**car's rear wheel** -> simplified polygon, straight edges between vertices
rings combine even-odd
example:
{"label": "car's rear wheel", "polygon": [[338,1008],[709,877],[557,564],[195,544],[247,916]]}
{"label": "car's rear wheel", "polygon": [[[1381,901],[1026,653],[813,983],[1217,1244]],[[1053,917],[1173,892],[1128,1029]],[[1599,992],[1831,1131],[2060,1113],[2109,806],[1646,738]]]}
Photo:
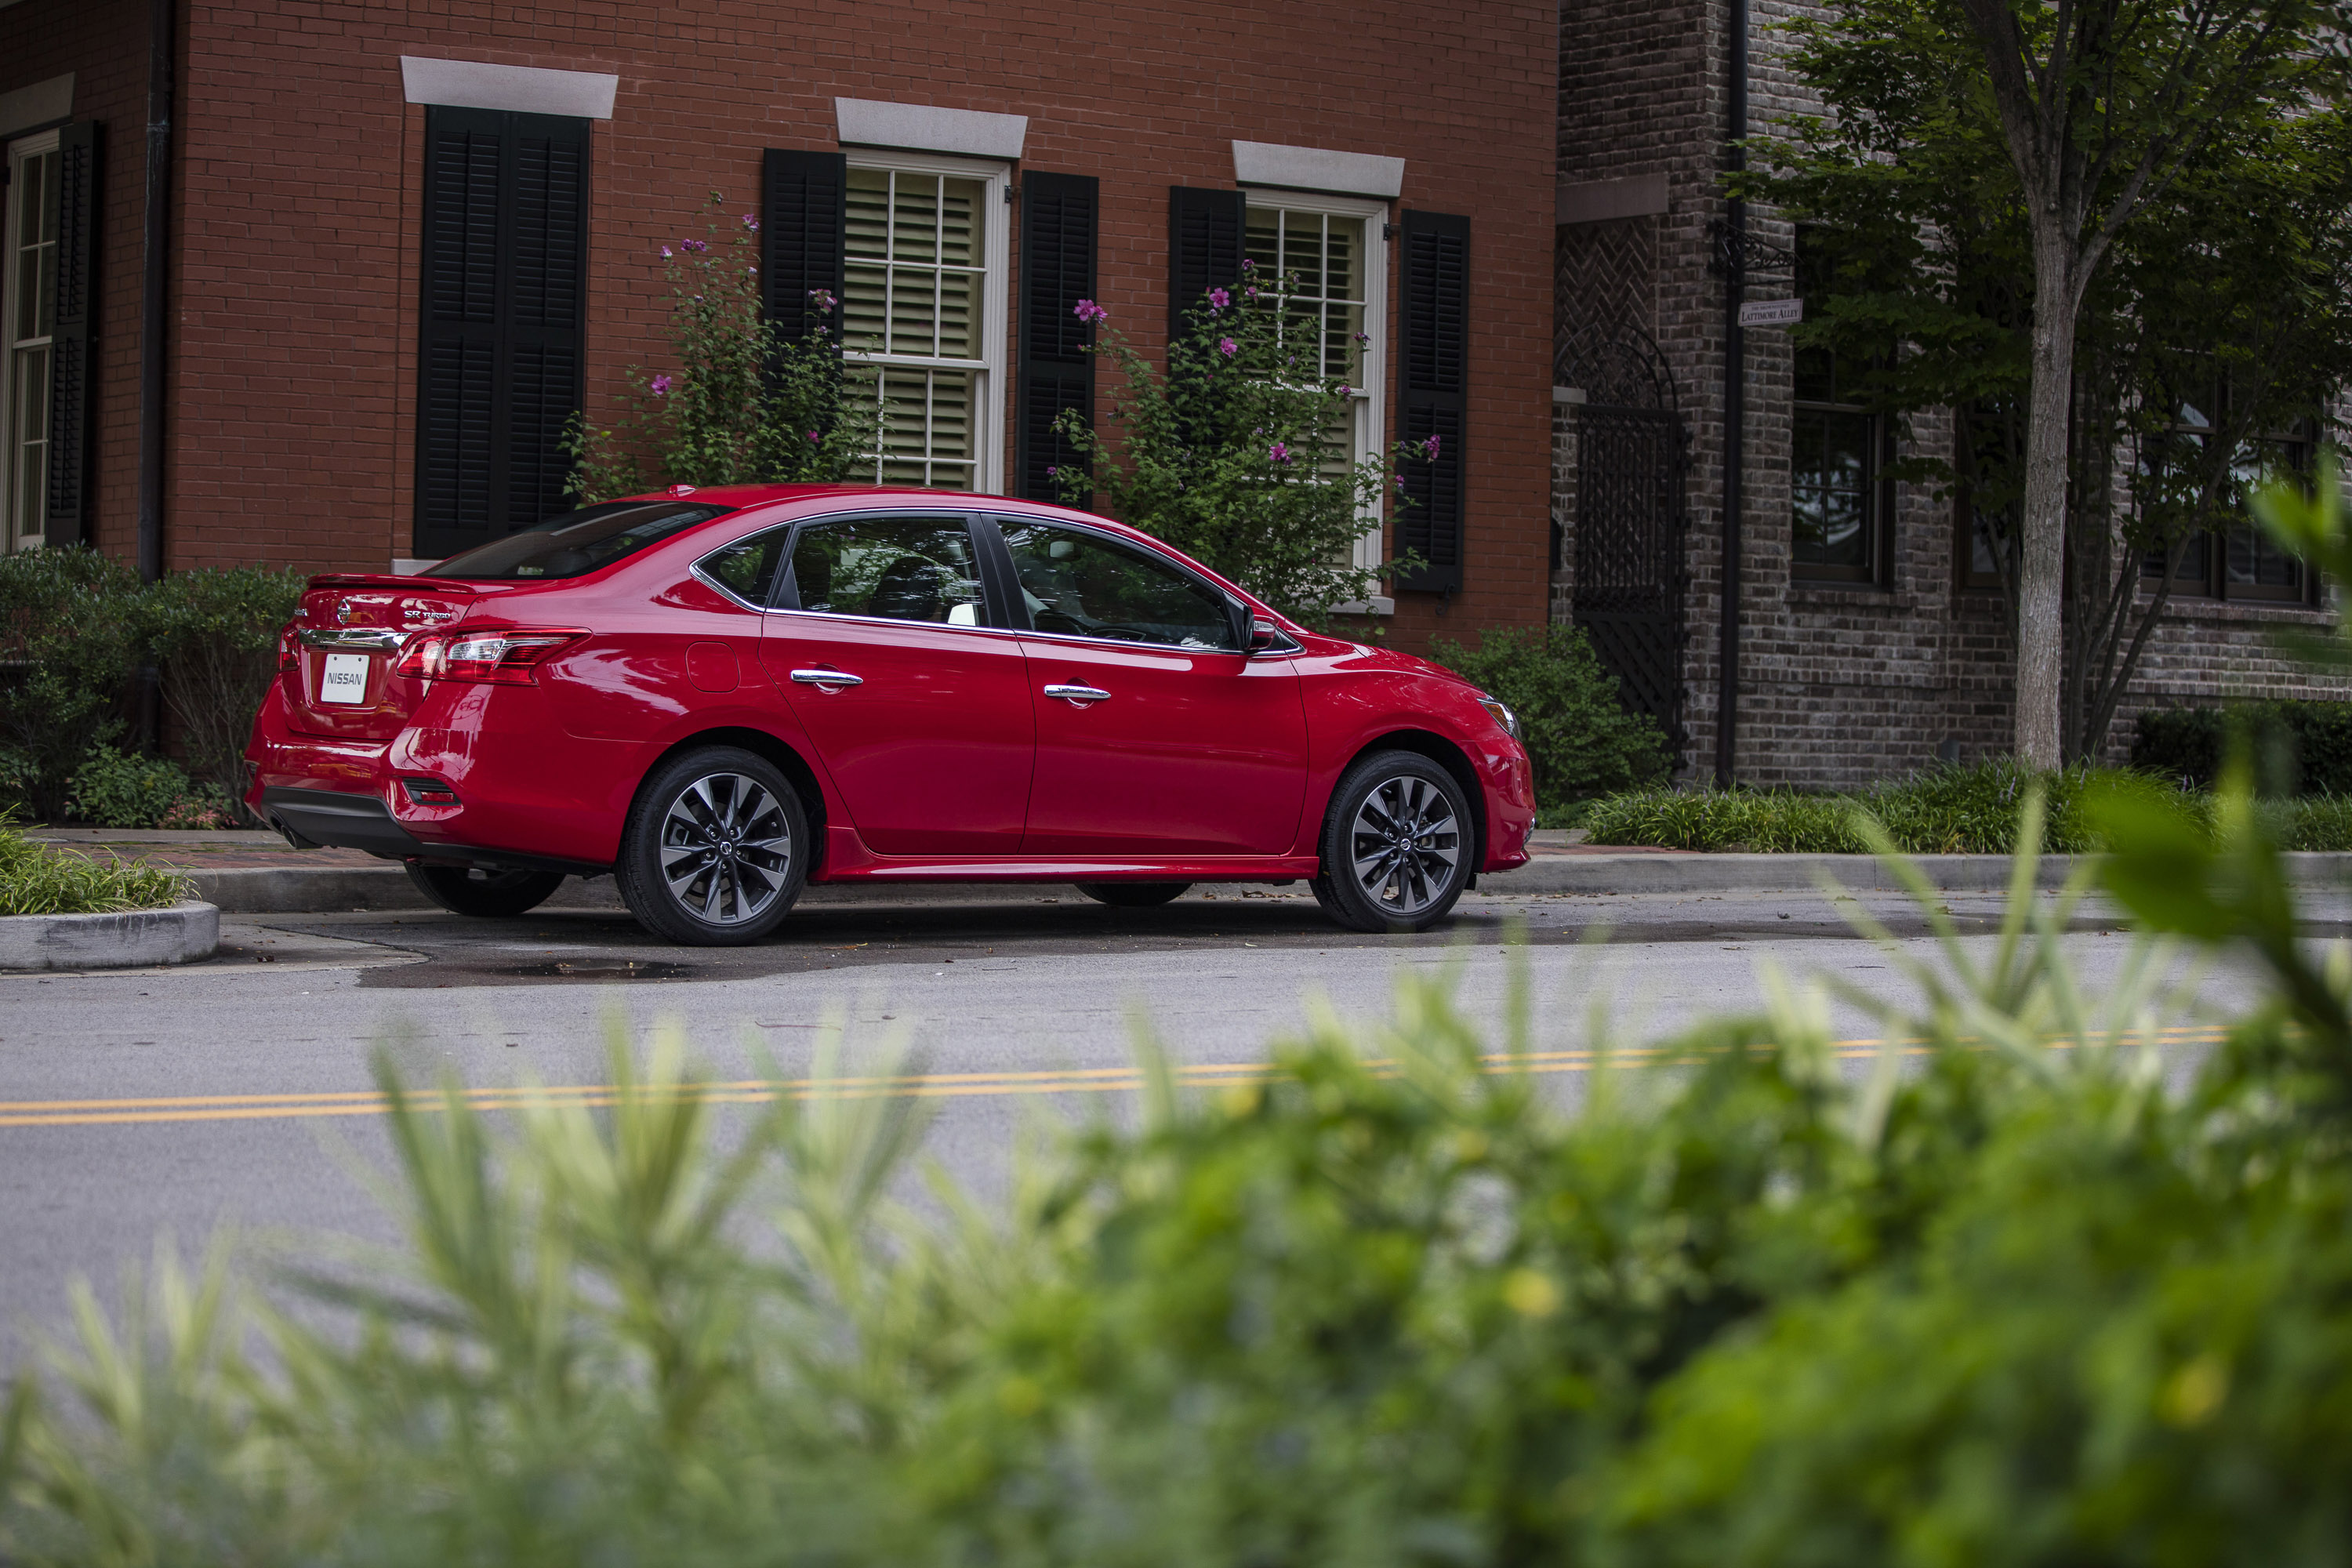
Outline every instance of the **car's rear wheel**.
{"label": "car's rear wheel", "polygon": [[1176,900],[1192,885],[1185,882],[1082,882],[1076,885],[1079,891],[1094,900],[1117,908],[1136,909],[1158,907]]}
{"label": "car's rear wheel", "polygon": [[804,808],[796,790],[773,764],[755,753],[731,747],[710,747],[682,754],[658,767],[641,788],[625,826],[615,879],[625,903],[646,928],[677,943],[701,946],[740,945],[764,939],[781,925],[802,889],[809,861],[810,837]]}
{"label": "car's rear wheel", "polygon": [[438,906],[456,914],[482,918],[511,918],[538,907],[561,886],[564,874],[520,867],[467,867],[425,865],[411,861],[405,864],[406,874],[418,890]]}
{"label": "car's rear wheel", "polygon": [[1339,924],[1364,931],[1411,932],[1428,929],[1450,912],[1472,874],[1475,833],[1466,799],[1457,781],[1441,765],[1416,752],[1381,752],[1361,759],[1345,773],[1333,795],[1320,843],[1321,871],[1311,885],[1319,904]]}

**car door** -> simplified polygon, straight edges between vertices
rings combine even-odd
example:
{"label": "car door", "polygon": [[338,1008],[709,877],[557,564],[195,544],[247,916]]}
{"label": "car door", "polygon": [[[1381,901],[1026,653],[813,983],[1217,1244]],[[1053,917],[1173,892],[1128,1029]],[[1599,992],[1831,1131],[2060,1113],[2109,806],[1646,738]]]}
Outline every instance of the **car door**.
{"label": "car door", "polygon": [[964,513],[857,513],[812,520],[796,529],[776,609],[764,618],[760,660],[812,741],[862,840],[877,854],[916,857],[1011,855],[1019,847],[1034,762],[1034,724],[1023,652],[1016,635],[987,624],[971,520]]}
{"label": "car door", "polygon": [[1016,517],[995,518],[1009,564],[1036,715],[1036,760],[1023,849],[1027,855],[1275,855],[1289,851],[1297,835],[1306,776],[1306,734],[1300,683],[1287,658],[1252,658],[1237,644],[1225,592],[1156,552],[1102,531]]}

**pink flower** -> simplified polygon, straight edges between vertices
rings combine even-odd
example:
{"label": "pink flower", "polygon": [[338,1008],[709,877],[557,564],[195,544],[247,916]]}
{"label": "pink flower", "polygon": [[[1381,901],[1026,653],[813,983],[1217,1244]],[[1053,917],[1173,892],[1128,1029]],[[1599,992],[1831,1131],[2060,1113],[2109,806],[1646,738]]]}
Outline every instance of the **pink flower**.
{"label": "pink flower", "polygon": [[1218,346],[1219,351],[1227,357],[1233,357],[1237,352],[1237,343],[1230,337],[1220,340]]}
{"label": "pink flower", "polygon": [[821,436],[819,431],[811,430],[806,433],[806,439],[813,444],[821,444]]}
{"label": "pink flower", "polygon": [[1254,261],[1248,258],[1244,258],[1240,263],[1241,270],[1244,272],[1254,272],[1255,268]]}
{"label": "pink flower", "polygon": [[1108,311],[1090,299],[1082,299],[1074,308],[1073,313],[1081,322],[1091,325],[1108,320]]}
{"label": "pink flower", "polygon": [[680,248],[688,252],[700,253],[709,249],[707,242],[701,240],[689,238],[680,241]]}
{"label": "pink flower", "polygon": [[1221,287],[1209,289],[1207,297],[1213,313],[1230,307],[1232,300],[1229,292]]}
{"label": "pink flower", "polygon": [[1356,342],[1360,345],[1368,345],[1370,341],[1368,333],[1360,331],[1353,335]]}
{"label": "pink flower", "polygon": [[1247,299],[1255,300],[1259,297],[1259,290],[1254,286],[1250,286],[1244,290]]}
{"label": "pink flower", "polygon": [[1407,486],[1406,481],[1402,476],[1398,476],[1395,480],[1397,493],[1401,496],[1407,494]]}
{"label": "pink flower", "polygon": [[1050,466],[1045,470],[1045,476],[1050,479],[1055,477],[1058,474],[1058,469],[1057,466]]}
{"label": "pink flower", "polygon": [[660,256],[666,259],[673,258],[674,254],[670,247],[665,245],[660,247]]}
{"label": "pink flower", "polygon": [[831,312],[838,301],[829,290],[819,289],[808,290],[808,297],[817,310],[822,313]]}
{"label": "pink flower", "polygon": [[1276,441],[1269,447],[1269,459],[1277,464],[1287,464],[1291,458],[1291,453],[1286,443]]}
{"label": "pink flower", "polygon": [[760,226],[754,215],[747,213],[742,216],[740,221],[746,230],[751,232],[757,232]]}
{"label": "pink flower", "polygon": [[1338,389],[1338,395],[1344,397],[1351,396],[1353,389],[1346,384],[1341,384]]}
{"label": "pink flower", "polygon": [[655,396],[667,395],[673,385],[672,378],[667,374],[658,374],[651,380],[650,390]]}
{"label": "pink flower", "polygon": [[1438,458],[1442,442],[1438,436],[1431,435],[1421,445],[1426,460],[1433,462]]}

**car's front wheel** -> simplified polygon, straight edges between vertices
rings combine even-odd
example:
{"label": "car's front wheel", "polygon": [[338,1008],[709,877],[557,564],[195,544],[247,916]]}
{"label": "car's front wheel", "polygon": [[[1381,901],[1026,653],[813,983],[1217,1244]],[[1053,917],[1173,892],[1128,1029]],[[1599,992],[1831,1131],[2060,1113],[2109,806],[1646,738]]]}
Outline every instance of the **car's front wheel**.
{"label": "car's front wheel", "polygon": [[1192,884],[1182,882],[1082,882],[1076,885],[1081,893],[1098,902],[1117,908],[1136,909],[1158,907],[1176,900]]}
{"label": "car's front wheel", "polygon": [[443,909],[460,915],[481,918],[512,918],[539,906],[561,886],[564,874],[520,867],[433,866],[409,862],[404,866],[410,880],[424,895]]}
{"label": "car's front wheel", "polygon": [[761,940],[780,926],[803,886],[811,848],[806,814],[798,794],[778,768],[758,754],[732,747],[710,747],[682,754],[658,767],[641,788],[624,829],[615,879],[624,901],[641,923],[656,934],[686,946],[740,945]]}
{"label": "car's front wheel", "polygon": [[1311,885],[1318,902],[1334,920],[1349,929],[1380,932],[1414,932],[1433,925],[1452,910],[1472,874],[1475,832],[1466,799],[1457,781],[1441,765],[1417,753],[1398,751],[1373,753],[1349,768],[1332,795],[1320,844],[1321,870]]}

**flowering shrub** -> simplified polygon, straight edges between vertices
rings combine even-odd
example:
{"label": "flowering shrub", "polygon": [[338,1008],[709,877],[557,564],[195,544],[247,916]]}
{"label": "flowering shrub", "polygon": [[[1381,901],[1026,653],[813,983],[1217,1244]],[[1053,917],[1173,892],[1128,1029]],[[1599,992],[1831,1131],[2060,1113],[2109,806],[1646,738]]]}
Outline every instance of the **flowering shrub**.
{"label": "flowering shrub", "polygon": [[[575,414],[564,444],[575,465],[566,489],[583,504],[680,482],[698,485],[838,480],[850,476],[872,444],[872,413],[845,386],[835,333],[824,325],[795,341],[763,318],[758,267],[757,219],[751,214],[725,221],[722,195],[714,192],[708,205],[709,239],[688,238],[658,249],[672,303],[671,342],[677,368],[656,374],[630,365],[623,414],[605,426]],[[830,317],[837,301],[821,289],[811,296],[820,314]]]}
{"label": "flowering shrub", "polygon": [[[1248,262],[1248,279],[1238,291],[1209,289],[1171,345],[1164,375],[1114,330],[1103,331],[1091,350],[1118,368],[1125,384],[1110,398],[1106,423],[1117,436],[1095,428],[1073,410],[1055,427],[1086,459],[1055,474],[1065,500],[1083,505],[1097,491],[1101,510],[1158,536],[1310,626],[1327,624],[1341,604],[1369,599],[1384,574],[1419,563],[1406,556],[1372,570],[1353,564],[1352,546],[1378,522],[1397,464],[1433,458],[1434,447],[1397,445],[1387,453],[1351,462],[1352,387],[1318,311],[1292,303],[1293,279],[1261,285]],[[1108,313],[1094,300],[1081,300],[1075,312],[1088,326],[1101,328]]]}

